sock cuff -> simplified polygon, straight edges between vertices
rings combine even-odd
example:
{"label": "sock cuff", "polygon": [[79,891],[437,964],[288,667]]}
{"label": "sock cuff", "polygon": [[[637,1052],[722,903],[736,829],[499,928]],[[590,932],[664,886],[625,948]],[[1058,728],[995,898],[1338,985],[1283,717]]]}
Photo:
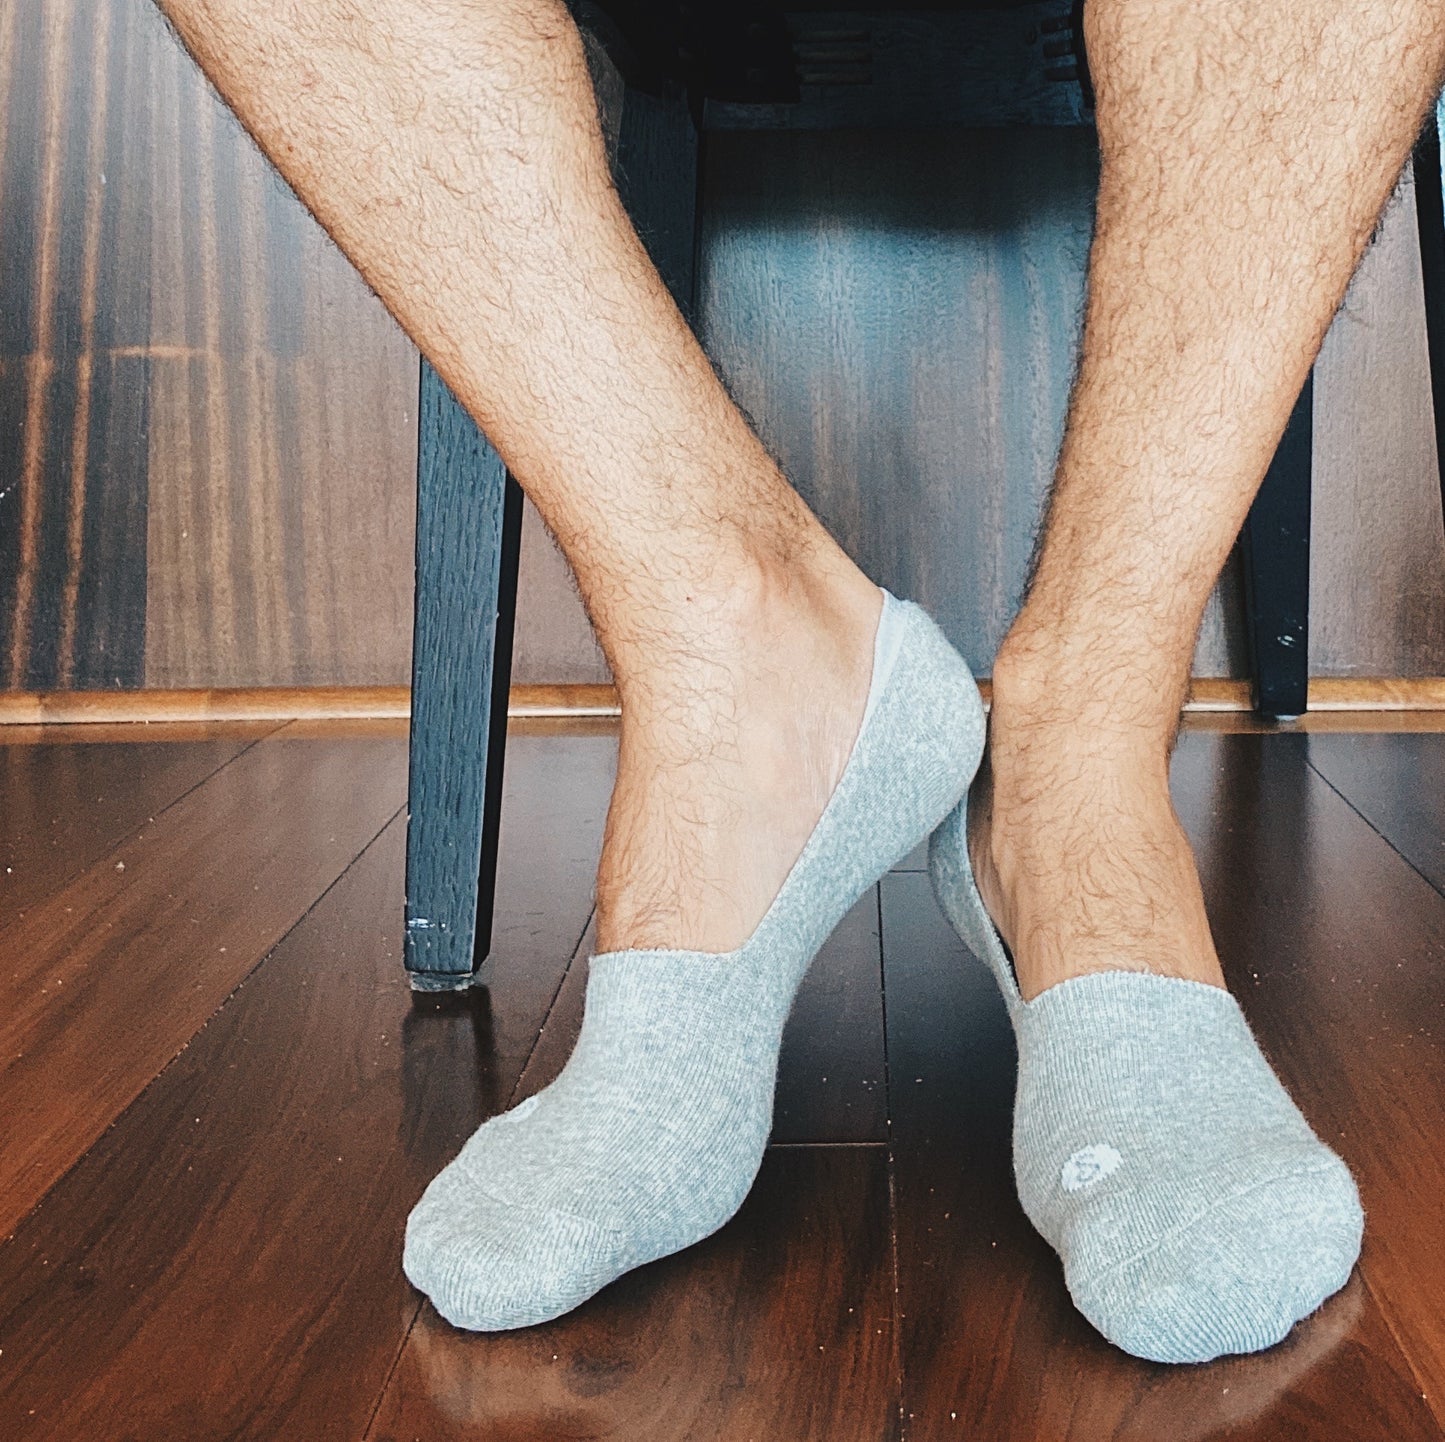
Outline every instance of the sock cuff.
{"label": "sock cuff", "polygon": [[906,633],[906,613],[904,605],[890,592],[880,586],[883,602],[874,642],[872,674],[859,734],[868,726],[880,698],[886,689],[903,646]]}

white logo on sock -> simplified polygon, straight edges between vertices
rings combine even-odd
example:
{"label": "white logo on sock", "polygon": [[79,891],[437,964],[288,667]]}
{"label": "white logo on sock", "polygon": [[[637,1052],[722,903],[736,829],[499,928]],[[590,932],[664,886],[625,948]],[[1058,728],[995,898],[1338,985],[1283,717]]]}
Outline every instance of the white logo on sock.
{"label": "white logo on sock", "polygon": [[1107,1144],[1100,1143],[1085,1147],[1075,1152],[1064,1164],[1061,1175],[1061,1186],[1067,1192],[1072,1193],[1083,1189],[1111,1175],[1122,1164],[1123,1158],[1119,1152]]}

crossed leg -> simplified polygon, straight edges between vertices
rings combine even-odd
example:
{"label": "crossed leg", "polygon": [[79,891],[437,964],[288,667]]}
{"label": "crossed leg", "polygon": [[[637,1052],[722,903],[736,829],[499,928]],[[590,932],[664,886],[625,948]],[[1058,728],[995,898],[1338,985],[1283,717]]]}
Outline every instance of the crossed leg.
{"label": "crossed leg", "polygon": [[469,409],[530,496],[569,559],[623,698],[619,766],[598,879],[598,955],[591,962],[582,1035],[561,1077],[537,1097],[483,1126],[429,1188],[409,1220],[403,1266],[447,1318],[478,1330],[522,1325],[562,1313],[626,1269],[699,1240],[731,1216],[754,1178],[767,1139],[781,1027],[804,967],[861,890],[926,836],[968,787],[982,742],[982,714],[972,677],[929,619],[870,584],[807,510],[728,397],[634,234],[611,182],[582,40],[561,0],[430,0],[424,5],[363,5],[354,0],[163,0],[166,12],[223,96]]}
{"label": "crossed leg", "polygon": [[624,701],[621,759],[598,890],[600,947],[668,945],[727,951],[751,932],[833,790],[862,716],[881,596],[807,510],[728,397],[643,249],[613,188],[581,37],[561,0],[434,0],[426,5],[366,6],[344,0],[166,0],[162,8],[228,103],[469,409],[533,500],[570,561]]}

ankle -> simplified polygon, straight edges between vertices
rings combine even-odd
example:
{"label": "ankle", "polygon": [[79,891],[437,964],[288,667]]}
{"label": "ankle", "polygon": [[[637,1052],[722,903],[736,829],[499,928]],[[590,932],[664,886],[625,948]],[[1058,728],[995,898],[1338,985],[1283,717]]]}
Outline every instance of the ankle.
{"label": "ankle", "polygon": [[1154,971],[1222,986],[1191,851],[1173,808],[1169,788],[1169,758],[1177,716],[1172,707],[1138,698],[1119,711],[1108,689],[1111,669],[1081,665],[1066,645],[1049,646],[1027,636],[1008,641],[995,668],[988,760],[970,804],[969,853],[981,896],[1014,955],[1016,975],[1025,1000],[1076,974],[1121,968]]}
{"label": "ankle", "polygon": [[856,684],[860,656],[869,655],[881,601],[879,590],[845,557],[810,552],[788,559],[766,548],[750,546],[714,558],[685,584],[677,584],[651,608],[636,607],[628,630],[613,632],[606,647],[625,712],[639,717],[663,709],[672,710],[685,695],[709,695],[719,702],[744,692],[777,690],[778,678],[801,672],[826,687],[833,678],[846,690]]}

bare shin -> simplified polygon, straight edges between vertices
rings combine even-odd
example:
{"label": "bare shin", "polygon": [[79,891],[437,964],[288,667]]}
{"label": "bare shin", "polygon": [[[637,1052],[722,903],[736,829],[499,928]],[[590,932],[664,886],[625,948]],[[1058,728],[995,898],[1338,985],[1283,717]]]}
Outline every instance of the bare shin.
{"label": "bare shin", "polygon": [[1102,165],[1081,359],[1033,582],[995,665],[989,765],[973,808],[971,848],[985,897],[1013,947],[1026,996],[1079,972],[1122,967],[1162,971],[1222,986],[1193,859],[1169,800],[1168,762],[1202,611],[1288,419],[1290,410],[1437,89],[1445,47],[1445,7],[1432,0],[1090,0],[1084,19],[1096,84]]}

